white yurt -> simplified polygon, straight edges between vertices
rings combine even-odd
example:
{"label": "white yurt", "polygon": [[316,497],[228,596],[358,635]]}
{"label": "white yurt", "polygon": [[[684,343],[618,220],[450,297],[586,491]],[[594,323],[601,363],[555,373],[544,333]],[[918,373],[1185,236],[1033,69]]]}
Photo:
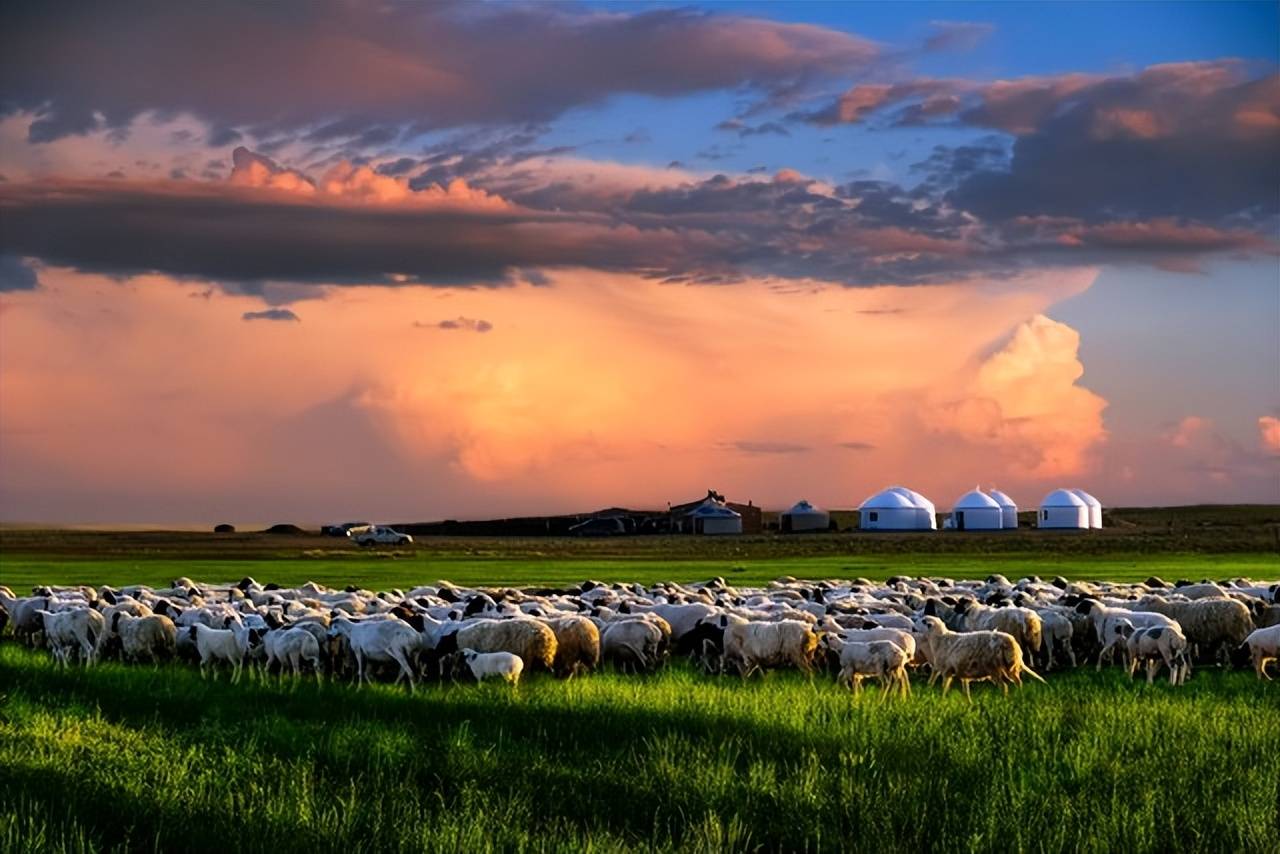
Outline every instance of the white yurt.
{"label": "white yurt", "polygon": [[785,533],[790,532],[825,531],[829,529],[830,523],[830,514],[826,511],[816,507],[806,500],[801,500],[780,515],[780,530]]}
{"label": "white yurt", "polygon": [[1008,495],[997,489],[991,489],[987,494],[1001,507],[1002,515],[1002,528],[1009,529],[1016,529],[1018,526],[1017,509],[1017,505]]}
{"label": "white yurt", "polygon": [[1086,529],[1090,528],[1089,505],[1082,499],[1068,489],[1056,489],[1048,494],[1041,503],[1036,525],[1040,528],[1073,529]]}
{"label": "white yurt", "polygon": [[953,506],[950,527],[957,531],[974,530],[1000,530],[1003,526],[1003,516],[1001,506],[990,496],[976,488],[961,496]]}
{"label": "white yurt", "polygon": [[929,530],[928,526],[924,523],[922,510],[910,498],[892,489],[886,489],[866,499],[860,506],[860,529],[865,530],[902,531]]}
{"label": "white yurt", "polygon": [[1099,500],[1087,492],[1081,489],[1076,488],[1069,490],[1074,494],[1085,502],[1089,509],[1089,527],[1099,529],[1102,527],[1102,506]]}
{"label": "white yurt", "polygon": [[920,511],[921,521],[921,528],[933,530],[937,529],[936,514],[936,507],[931,501],[921,494],[911,489],[900,486],[895,486],[888,489],[904,496]]}
{"label": "white yurt", "polygon": [[716,534],[741,534],[743,529],[742,518],[740,514],[728,507],[714,502],[708,501],[699,506],[688,515],[692,520],[694,533],[711,535]]}

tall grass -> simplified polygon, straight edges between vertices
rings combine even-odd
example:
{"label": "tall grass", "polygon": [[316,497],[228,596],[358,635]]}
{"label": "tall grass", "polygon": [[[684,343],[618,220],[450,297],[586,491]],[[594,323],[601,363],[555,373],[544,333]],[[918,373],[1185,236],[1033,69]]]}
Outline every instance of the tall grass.
{"label": "tall grass", "polygon": [[1199,671],[1183,689],[1130,683],[1117,673],[1073,672],[1009,696],[978,688],[972,705],[920,685],[907,701],[880,705],[874,689],[857,701],[827,682],[779,672],[751,682],[705,678],[678,666],[650,678],[599,674],[565,683],[535,676],[514,693],[497,686],[432,686],[412,696],[383,685],[361,690],[340,684],[204,681],[189,668],[102,667],[58,672],[44,656],[5,644],[0,652],[0,850],[378,851],[393,850],[646,850],[1273,851],[1280,836],[1280,697],[1249,674]]}

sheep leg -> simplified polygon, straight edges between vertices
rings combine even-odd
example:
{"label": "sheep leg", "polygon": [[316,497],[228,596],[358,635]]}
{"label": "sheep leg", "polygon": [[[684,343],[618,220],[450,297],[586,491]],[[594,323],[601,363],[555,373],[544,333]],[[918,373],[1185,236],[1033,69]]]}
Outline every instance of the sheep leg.
{"label": "sheep leg", "polygon": [[954,677],[948,676],[943,679],[942,686],[942,695],[945,697],[949,690],[952,683]]}
{"label": "sheep leg", "polygon": [[411,694],[415,693],[416,687],[416,681],[411,667],[406,659],[402,650],[392,650],[391,655],[400,666],[401,672],[397,677],[396,683],[399,683],[401,676],[407,676],[409,683]]}
{"label": "sheep leg", "polygon": [[967,704],[972,704],[970,689],[970,680],[966,679],[962,679],[961,682],[966,700]]}

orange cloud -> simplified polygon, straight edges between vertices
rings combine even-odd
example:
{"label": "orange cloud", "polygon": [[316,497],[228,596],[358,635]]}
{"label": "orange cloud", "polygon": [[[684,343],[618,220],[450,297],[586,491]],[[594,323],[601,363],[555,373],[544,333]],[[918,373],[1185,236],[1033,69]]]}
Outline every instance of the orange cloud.
{"label": "orange cloud", "polygon": [[1258,420],[1261,442],[1264,448],[1273,453],[1280,453],[1280,418],[1272,416],[1262,416]]}

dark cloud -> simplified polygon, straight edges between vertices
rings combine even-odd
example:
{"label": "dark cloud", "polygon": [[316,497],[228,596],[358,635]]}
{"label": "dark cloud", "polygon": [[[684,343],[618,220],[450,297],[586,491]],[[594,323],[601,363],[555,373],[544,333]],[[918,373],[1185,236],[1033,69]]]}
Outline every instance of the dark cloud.
{"label": "dark cloud", "polygon": [[418,328],[429,328],[447,330],[460,330],[484,333],[491,331],[493,327],[491,322],[481,319],[474,319],[461,316],[453,319],[442,320],[437,323],[427,323],[415,321],[413,325]]}
{"label": "dark cloud", "polygon": [[743,453],[755,455],[781,455],[805,453],[811,450],[809,446],[787,442],[771,441],[740,440],[728,444],[727,448]]}
{"label": "dark cloud", "polygon": [[836,446],[846,449],[856,451],[867,451],[874,450],[876,446],[869,443],[857,441],[838,442]]}
{"label": "dark cloud", "polygon": [[573,107],[594,104],[620,92],[661,96],[744,87],[769,100],[807,90],[815,81],[847,75],[878,60],[874,44],[847,33],[812,26],[683,9],[655,9],[632,13],[540,4],[393,3],[370,0],[283,0],[226,6],[137,0],[110,4],[5,3],[0,21],[6,48],[0,55],[0,114],[24,109],[38,113],[29,135],[35,143],[102,128],[121,130],[144,111],[195,113],[217,129],[209,137],[221,146],[246,128],[261,140],[282,131],[312,128],[327,138],[350,134],[389,140],[401,131],[548,120]]}
{"label": "dark cloud", "polygon": [[38,275],[34,269],[21,258],[8,255],[0,255],[0,292],[28,290],[33,290],[39,287]]}
{"label": "dark cloud", "polygon": [[283,308],[272,308],[263,310],[246,312],[242,314],[242,319],[246,321],[266,320],[271,321],[300,322],[300,318],[291,310]]}
{"label": "dark cloud", "polygon": [[964,22],[935,20],[930,22],[932,33],[924,40],[923,49],[927,52],[958,51],[966,51],[974,49],[994,32],[994,24],[979,22]]}

